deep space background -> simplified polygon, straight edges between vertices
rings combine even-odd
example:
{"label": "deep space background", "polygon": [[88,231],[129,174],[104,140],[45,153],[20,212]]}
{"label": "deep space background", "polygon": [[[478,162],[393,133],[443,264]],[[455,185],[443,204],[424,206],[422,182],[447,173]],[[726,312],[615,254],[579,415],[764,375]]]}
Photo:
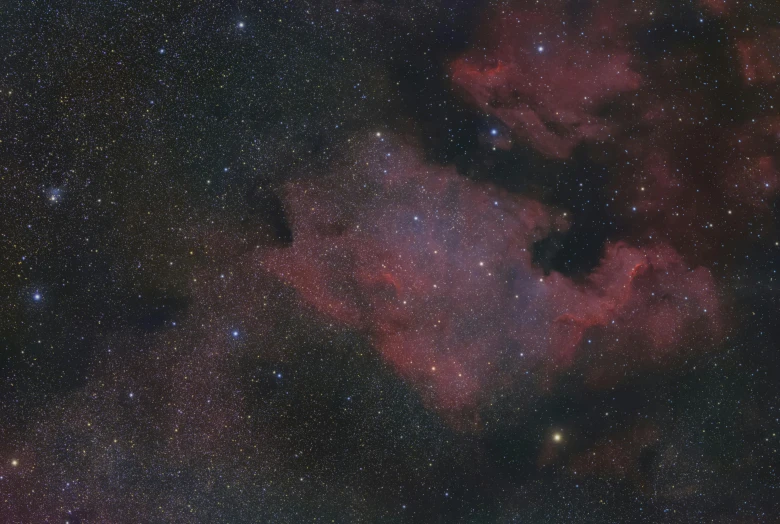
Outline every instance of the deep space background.
{"label": "deep space background", "polygon": [[780,4],[772,0],[506,0],[284,1],[4,0],[0,13],[0,523],[341,523],[780,522],[778,305],[780,145]]}

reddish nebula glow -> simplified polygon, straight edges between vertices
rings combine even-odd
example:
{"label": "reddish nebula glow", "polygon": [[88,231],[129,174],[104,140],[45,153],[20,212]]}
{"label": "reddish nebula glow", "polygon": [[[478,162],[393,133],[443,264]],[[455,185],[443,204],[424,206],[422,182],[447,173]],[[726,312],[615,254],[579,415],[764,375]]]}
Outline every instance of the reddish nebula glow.
{"label": "reddish nebula glow", "polygon": [[774,29],[766,30],[762,36],[751,38],[742,38],[737,41],[737,47],[742,68],[741,74],[747,84],[764,83],[775,83],[780,73],[780,30]]}
{"label": "reddish nebula glow", "polygon": [[[707,69],[707,57],[690,49],[675,50],[670,56],[649,62],[643,58],[633,29],[655,21],[653,4],[627,9],[613,2],[585,5],[575,18],[564,7],[517,0],[492,12],[481,25],[478,44],[451,63],[452,83],[473,106],[500,119],[512,131],[513,139],[549,157],[568,159],[576,146],[602,141],[609,144],[587,148],[588,154],[614,169],[610,187],[616,194],[615,208],[640,222],[631,238],[663,237],[688,259],[708,264],[719,247],[738,244],[740,239],[720,234],[727,227],[774,229],[769,207],[778,190],[777,152],[780,130],[776,120],[768,117],[747,122],[718,120],[717,88],[708,94],[686,85],[684,79],[697,78]],[[732,31],[734,44],[730,49],[744,88],[773,89],[777,84],[780,31],[757,23],[750,33]],[[703,3],[709,14],[742,17],[742,10],[719,1]],[[511,149],[512,141],[495,146]]]}
{"label": "reddish nebula glow", "polygon": [[552,157],[567,158],[575,146],[584,141],[608,140],[616,123],[598,116],[599,106],[621,93],[634,91],[641,86],[641,77],[630,68],[631,56],[619,37],[619,25],[613,15],[607,16],[605,10],[596,10],[581,24],[572,18],[570,27],[561,24],[561,10],[537,5],[517,6],[512,10],[502,10],[489,19],[484,44],[452,63],[452,79],[479,108],[497,117],[510,128],[518,139],[529,142],[541,152]]}
{"label": "reddish nebula glow", "polygon": [[[609,244],[600,267],[583,283],[554,272],[548,275],[532,263],[532,243],[567,227],[565,213],[488,185],[468,181],[450,168],[428,166],[406,148],[381,149],[370,147],[349,172],[289,186],[286,197],[295,239],[290,247],[263,252],[260,262],[263,267],[294,287],[316,310],[368,334],[385,359],[418,389],[429,405],[448,415],[478,410],[481,396],[523,375],[532,374],[539,386],[580,361],[592,350],[622,362],[621,371],[656,364],[687,347],[692,331],[706,331],[712,339],[720,332],[719,308],[712,276],[705,268],[690,269],[671,247],[659,243],[640,250],[622,243]],[[582,363],[589,377],[600,381],[610,374],[598,358],[592,364]]]}
{"label": "reddish nebula glow", "polygon": [[735,152],[735,157],[724,171],[719,180],[719,187],[722,192],[729,195],[731,199],[749,206],[751,211],[769,211],[771,202],[780,187],[780,174],[778,170],[776,151],[780,137],[780,118],[764,118],[753,122],[735,130],[734,135],[728,143],[728,149]]}
{"label": "reddish nebula glow", "polygon": [[716,15],[724,15],[729,12],[730,2],[727,0],[700,0],[699,3],[705,8],[712,13]]}

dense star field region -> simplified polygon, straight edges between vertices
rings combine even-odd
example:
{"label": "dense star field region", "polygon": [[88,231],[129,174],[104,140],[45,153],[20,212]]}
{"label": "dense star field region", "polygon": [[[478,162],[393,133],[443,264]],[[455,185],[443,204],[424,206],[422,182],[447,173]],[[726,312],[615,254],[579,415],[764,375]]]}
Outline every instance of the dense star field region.
{"label": "dense star field region", "polygon": [[780,4],[774,0],[417,0],[227,1],[5,0],[0,12],[0,523],[780,523],[780,275]]}

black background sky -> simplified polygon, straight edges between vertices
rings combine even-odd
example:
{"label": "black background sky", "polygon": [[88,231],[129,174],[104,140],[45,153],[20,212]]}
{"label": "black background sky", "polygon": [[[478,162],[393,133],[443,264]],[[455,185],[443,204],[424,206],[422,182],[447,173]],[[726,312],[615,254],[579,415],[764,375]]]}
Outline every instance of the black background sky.
{"label": "black background sky", "polygon": [[[780,8],[772,2],[560,1],[547,3],[462,1],[182,2],[4,2],[0,15],[0,522],[778,522],[778,258],[777,209],[780,72]],[[446,262],[425,258],[440,239]]]}

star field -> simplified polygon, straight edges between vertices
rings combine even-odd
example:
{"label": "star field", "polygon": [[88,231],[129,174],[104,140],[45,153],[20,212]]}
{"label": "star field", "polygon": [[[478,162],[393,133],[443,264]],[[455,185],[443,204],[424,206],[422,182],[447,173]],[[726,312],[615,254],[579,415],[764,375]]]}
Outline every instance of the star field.
{"label": "star field", "polygon": [[777,522],[780,359],[777,354],[780,157],[780,5],[767,1],[450,1],[64,2],[8,2],[0,17],[0,452],[0,523],[186,522],[301,523]]}

